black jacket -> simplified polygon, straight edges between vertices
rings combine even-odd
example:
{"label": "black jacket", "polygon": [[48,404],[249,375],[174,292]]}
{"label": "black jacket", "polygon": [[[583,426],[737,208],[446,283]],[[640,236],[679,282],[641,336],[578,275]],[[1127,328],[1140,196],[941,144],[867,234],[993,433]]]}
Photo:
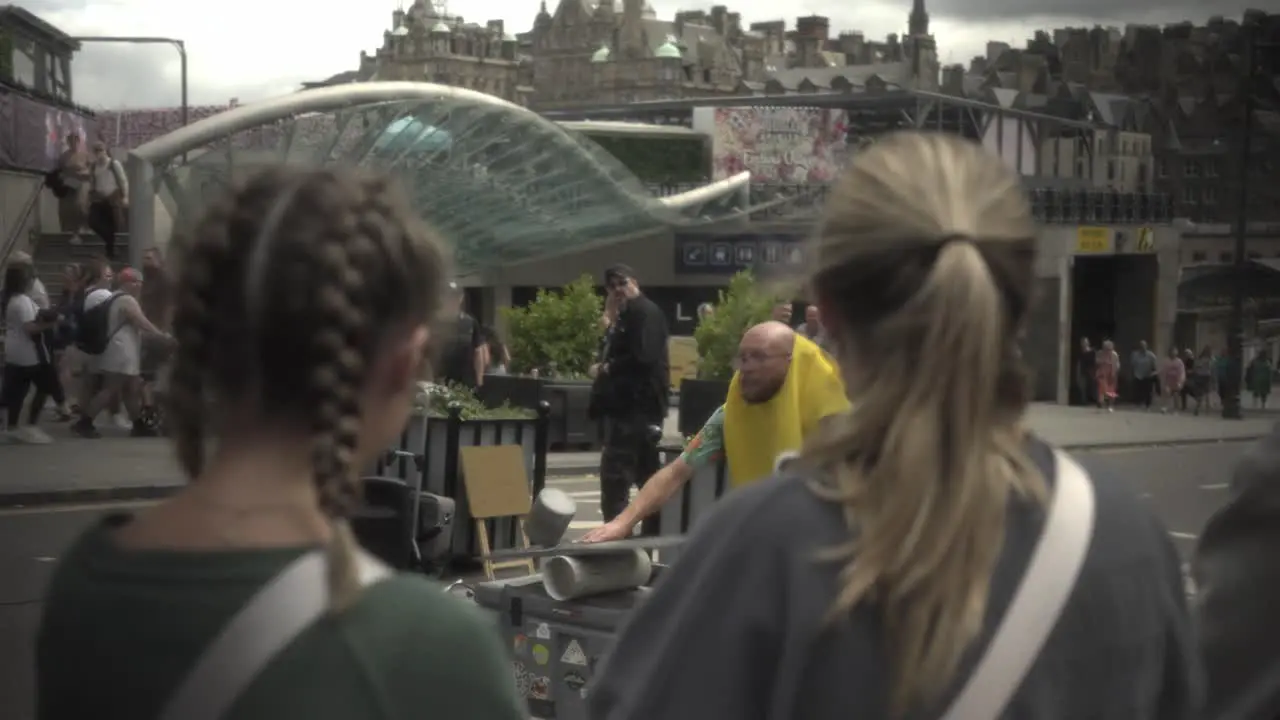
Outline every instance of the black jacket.
{"label": "black jacket", "polygon": [[645,296],[641,295],[626,302],[610,330],[603,361],[607,368],[597,379],[593,389],[593,415],[608,417],[634,417],[658,424],[666,420],[670,379],[668,349],[669,334],[665,316],[659,307]]}
{"label": "black jacket", "polygon": [[1197,586],[1200,637],[1208,678],[1208,700],[1206,718],[1237,718],[1241,720],[1280,717],[1280,591],[1280,426],[1250,450],[1235,468],[1231,489],[1232,499],[1211,518],[1202,534],[1193,563],[1193,578]]}

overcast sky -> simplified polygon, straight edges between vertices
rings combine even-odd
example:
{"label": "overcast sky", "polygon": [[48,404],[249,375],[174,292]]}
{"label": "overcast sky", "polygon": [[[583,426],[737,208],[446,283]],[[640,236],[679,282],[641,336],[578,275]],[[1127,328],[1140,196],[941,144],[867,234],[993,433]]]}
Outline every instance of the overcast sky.
{"label": "overcast sky", "polygon": [[[223,0],[218,3],[164,0],[30,0],[21,4],[67,33],[78,36],[98,35],[167,36],[187,41],[191,104],[223,104],[233,97],[246,102],[294,90],[301,81],[318,80],[357,67],[360,50],[374,51],[388,26],[395,2],[301,4],[282,0]],[[1217,0],[1212,4],[1183,0],[1136,0],[1126,3],[1101,0],[927,0],[943,62],[966,62],[992,39],[1021,44],[1036,30],[1075,25],[1177,22],[1186,19],[1201,22],[1213,13],[1239,18],[1246,6],[1268,4],[1275,0]],[[178,106],[180,98],[177,52],[168,47],[86,44],[73,63],[75,100],[90,107],[109,109]],[[832,30],[860,30],[873,39],[904,30],[910,2],[803,0],[790,6],[792,15],[820,14],[832,17]],[[537,11],[537,0],[489,0],[483,13],[454,3],[469,22],[502,18],[511,33],[528,30]],[[744,23],[779,19],[778,4],[769,0],[746,0],[726,4],[743,15]],[[651,0],[659,16],[667,19],[680,9],[709,8],[714,1]]]}

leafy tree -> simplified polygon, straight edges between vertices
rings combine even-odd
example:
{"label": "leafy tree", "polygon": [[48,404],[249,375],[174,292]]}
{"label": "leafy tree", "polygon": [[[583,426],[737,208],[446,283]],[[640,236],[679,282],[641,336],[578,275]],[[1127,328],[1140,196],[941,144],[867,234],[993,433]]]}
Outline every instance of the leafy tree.
{"label": "leafy tree", "polygon": [[743,334],[752,326],[769,320],[774,306],[779,300],[775,295],[760,288],[749,270],[734,275],[725,289],[721,291],[713,313],[699,322],[694,334],[699,356],[698,379],[719,380],[730,380],[733,374],[733,361]]}
{"label": "leafy tree", "polygon": [[527,374],[536,370],[541,377],[576,378],[584,377],[596,358],[603,332],[599,322],[603,311],[603,301],[596,291],[593,279],[588,274],[560,289],[544,289],[539,291],[534,301],[523,308],[504,308],[502,312],[507,324],[507,345],[511,355],[513,372]]}

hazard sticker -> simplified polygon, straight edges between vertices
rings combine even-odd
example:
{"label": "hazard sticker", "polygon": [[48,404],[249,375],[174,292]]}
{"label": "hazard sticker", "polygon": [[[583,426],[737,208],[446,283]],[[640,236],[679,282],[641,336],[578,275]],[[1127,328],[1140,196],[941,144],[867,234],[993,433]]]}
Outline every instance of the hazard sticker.
{"label": "hazard sticker", "polygon": [[551,631],[547,623],[541,623],[535,628],[534,637],[541,639],[551,639]]}
{"label": "hazard sticker", "polygon": [[586,667],[588,663],[587,657],[581,646],[577,640],[570,640],[565,650],[560,659],[561,663],[570,665]]}

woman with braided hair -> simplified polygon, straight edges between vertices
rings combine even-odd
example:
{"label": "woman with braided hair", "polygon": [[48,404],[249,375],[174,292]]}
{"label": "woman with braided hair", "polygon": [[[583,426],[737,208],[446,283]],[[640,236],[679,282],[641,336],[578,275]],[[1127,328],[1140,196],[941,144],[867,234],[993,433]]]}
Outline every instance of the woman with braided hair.
{"label": "woman with braided hair", "polygon": [[93,717],[248,720],[261,718],[358,719],[423,717],[513,720],[524,717],[508,662],[491,621],[420,576],[393,575],[358,548],[345,517],[361,494],[357,474],[398,437],[410,413],[433,319],[439,313],[446,268],[442,249],[387,179],[344,171],[274,169],[260,172],[207,210],[189,237],[176,241],[175,352],[168,416],[179,463],[192,482],[176,496],[133,516],[111,516],[82,536],[65,555],[50,585],[37,646],[39,719],[51,720]]}

